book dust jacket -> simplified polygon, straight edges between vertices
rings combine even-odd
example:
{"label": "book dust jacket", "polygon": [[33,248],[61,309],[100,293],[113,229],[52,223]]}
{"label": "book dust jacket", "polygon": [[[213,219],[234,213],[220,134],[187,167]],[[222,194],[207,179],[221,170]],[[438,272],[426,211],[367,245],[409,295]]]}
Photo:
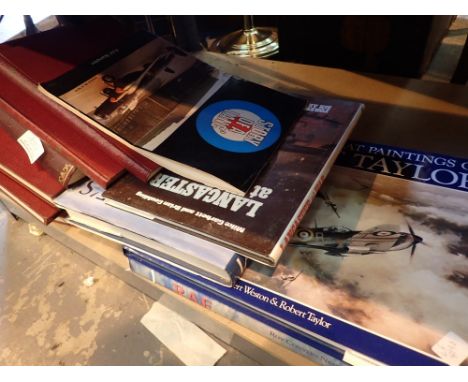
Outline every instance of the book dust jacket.
{"label": "book dust jacket", "polygon": [[[243,197],[195,182],[162,170],[148,185],[130,176],[126,176],[111,187],[103,194],[107,202],[111,205],[145,215],[151,214],[154,219],[211,240],[237,251],[242,254],[270,265],[275,263],[283,251],[301,216],[306,210],[340,150],[359,115],[362,105],[347,101],[323,99],[309,105],[310,111],[306,111],[294,126],[286,140],[247,195]],[[327,105],[328,109],[317,109],[320,102]]]}
{"label": "book dust jacket", "polygon": [[[309,317],[322,317],[322,323],[309,323],[310,327],[331,338],[341,322],[350,323],[353,331],[357,327],[451,364],[467,365],[468,315],[468,175],[463,166],[468,167],[468,162],[458,158],[452,158],[369,144],[350,144],[338,162],[347,167],[335,166],[321,189],[321,198],[316,198],[275,270],[253,264],[244,273],[242,280],[274,295],[286,298],[281,308],[297,320],[297,310]],[[346,345],[372,357],[366,343],[356,343],[351,334],[336,339]]]}

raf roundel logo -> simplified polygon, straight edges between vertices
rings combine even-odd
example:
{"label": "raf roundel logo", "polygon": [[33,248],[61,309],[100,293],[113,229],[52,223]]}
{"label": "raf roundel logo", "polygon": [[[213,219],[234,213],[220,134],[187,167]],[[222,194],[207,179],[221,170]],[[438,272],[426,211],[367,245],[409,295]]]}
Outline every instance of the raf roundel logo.
{"label": "raf roundel logo", "polygon": [[263,150],[271,146],[278,140],[281,135],[281,126],[279,121],[275,115],[267,109],[259,105],[250,102],[237,100],[215,102],[203,109],[199,114],[196,120],[196,128],[201,137],[210,144],[222,150],[239,153],[250,153]]}

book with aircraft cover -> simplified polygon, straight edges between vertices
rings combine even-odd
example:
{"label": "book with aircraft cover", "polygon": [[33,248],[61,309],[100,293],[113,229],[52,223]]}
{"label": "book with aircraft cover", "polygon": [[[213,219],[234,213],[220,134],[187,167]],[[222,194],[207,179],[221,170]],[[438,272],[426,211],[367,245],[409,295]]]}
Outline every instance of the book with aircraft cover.
{"label": "book with aircraft cover", "polygon": [[231,291],[192,279],[191,286],[223,295],[229,301],[235,301],[294,328],[304,334],[313,335],[338,348],[354,351],[380,363],[391,365],[468,365],[468,283],[468,223],[466,219],[468,212],[468,160],[406,149],[359,142],[349,142],[330,174],[290,242],[287,249],[274,269],[252,262]]}
{"label": "book with aircraft cover", "polygon": [[65,210],[68,214],[67,221],[89,231],[143,252],[150,258],[159,258],[174,265],[223,285],[232,286],[235,280],[245,269],[246,261],[243,257],[228,249],[191,235],[131,213],[106,205],[102,196],[103,189],[91,180],[87,180],[67,190],[54,199],[54,204]]}
{"label": "book with aircraft cover", "polygon": [[246,193],[286,136],[305,107],[305,99],[279,92],[220,72],[162,39],[145,32],[139,32],[91,60],[52,80],[41,84],[41,91],[71,111],[93,124],[96,128],[173,172],[196,181],[242,195]]}
{"label": "book with aircraft cover", "polygon": [[248,194],[244,197],[186,179],[162,169],[147,185],[131,176],[125,176],[113,185],[103,194],[108,204],[150,218],[231,249],[242,255],[271,266],[276,264],[301,218],[306,211],[361,114],[362,105],[354,102],[324,98],[309,99],[307,109],[293,127],[288,137]]}

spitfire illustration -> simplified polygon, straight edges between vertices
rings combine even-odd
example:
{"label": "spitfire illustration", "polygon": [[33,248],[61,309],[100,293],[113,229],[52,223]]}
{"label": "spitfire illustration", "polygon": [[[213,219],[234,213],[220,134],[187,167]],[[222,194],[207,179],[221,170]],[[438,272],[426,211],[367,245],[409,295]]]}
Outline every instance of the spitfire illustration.
{"label": "spitfire illustration", "polygon": [[414,255],[417,245],[423,241],[421,237],[415,234],[411,226],[408,223],[408,228],[409,232],[400,232],[397,226],[391,225],[381,225],[362,231],[352,230],[348,228],[331,226],[327,227],[299,227],[289,244],[297,247],[312,248],[324,250],[327,255],[338,256],[344,257],[350,255],[365,255],[403,250],[411,247],[411,257]]}
{"label": "spitfire illustration", "polygon": [[331,199],[325,191],[321,190],[317,193],[317,197],[323,200],[325,204],[331,208],[333,212],[337,215],[338,218],[340,218],[340,216],[338,210],[337,204],[331,200]]}

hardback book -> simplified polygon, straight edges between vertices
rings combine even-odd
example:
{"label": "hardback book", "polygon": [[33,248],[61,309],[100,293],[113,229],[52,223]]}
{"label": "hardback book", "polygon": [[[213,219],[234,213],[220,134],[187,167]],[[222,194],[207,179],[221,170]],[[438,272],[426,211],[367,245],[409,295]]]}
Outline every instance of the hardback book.
{"label": "hardback book", "polygon": [[304,108],[306,100],[227,75],[200,61],[164,40],[145,32],[139,32],[122,41],[118,46],[110,46],[108,50],[52,80],[40,83],[40,89],[43,93],[114,139],[177,174],[204,184],[242,195],[246,193],[286,136]]}
{"label": "hardback book", "polygon": [[67,211],[69,222],[94,233],[128,246],[135,248],[144,253],[150,258],[159,258],[189,272],[194,273],[220,284],[230,287],[245,269],[246,261],[243,257],[228,249],[191,235],[131,213],[110,206],[104,203],[102,195],[103,189],[89,179],[67,190],[54,199],[54,203],[59,207]]}
{"label": "hardback book", "polygon": [[98,131],[78,117],[58,106],[38,91],[37,86],[40,82],[49,80],[62,74],[101,51],[104,47],[90,37],[101,31],[102,38],[98,42],[108,44],[125,36],[125,31],[116,24],[107,22],[83,27],[62,27],[0,44],[0,72],[2,87],[0,91],[1,109],[8,108],[12,114],[34,126],[43,141],[47,141],[57,149],[62,151],[64,156],[84,170],[88,176],[105,186],[111,183],[125,170],[146,181],[159,170],[159,166],[152,161]]}
{"label": "hardback book", "polygon": [[349,364],[342,359],[346,357],[343,351],[327,345],[317,339],[306,337],[277,321],[265,316],[260,313],[232,300],[221,294],[216,293],[211,289],[203,287],[204,282],[197,283],[191,275],[187,277],[180,276],[185,272],[160,261],[150,260],[143,254],[133,248],[124,246],[123,250],[128,259],[130,268],[134,273],[187,299],[199,305],[247,328],[321,365],[339,366]]}
{"label": "hardback book", "polygon": [[360,142],[349,142],[320,191],[322,196],[315,199],[275,269],[251,262],[233,289],[223,289],[206,282],[198,282],[199,286],[210,289],[300,331],[305,335],[313,335],[338,348],[351,350],[383,364],[394,365],[468,365],[468,323],[467,319],[468,301],[467,279],[468,275],[467,235],[468,179],[466,173],[468,159]]}
{"label": "hardback book", "polygon": [[72,163],[68,161],[59,153],[43,142],[39,143],[37,148],[31,141],[35,138],[30,131],[25,130],[23,126],[0,109],[0,140],[2,143],[2,148],[0,151],[0,168],[11,177],[43,198],[50,202],[52,198],[64,191],[67,187],[84,178],[85,175]]}
{"label": "hardback book", "polygon": [[306,211],[357,121],[363,106],[357,103],[333,99],[310,99],[307,109],[293,127],[287,138],[261,175],[249,193],[244,197],[198,183],[163,170],[147,184],[141,182],[130,176],[123,177],[103,194],[108,204],[149,218],[201,237],[231,249],[256,261],[274,266],[280,257],[296,227]]}
{"label": "hardback book", "polygon": [[31,82],[37,84],[47,81],[63,74],[104,51],[110,45],[116,45],[123,39],[132,34],[130,29],[117,21],[110,18],[101,18],[101,19],[83,24],[62,26],[23,37],[10,40],[0,44],[0,56],[7,61],[9,66],[13,67]]}
{"label": "hardback book", "polygon": [[19,183],[14,179],[9,176],[0,168],[0,193],[2,194],[19,205],[27,211],[39,221],[44,224],[48,224],[52,221],[62,212],[56,207]]}
{"label": "hardback book", "polygon": [[107,186],[123,174],[125,168],[115,160],[110,145],[98,143],[97,134],[93,138],[87,137],[77,130],[70,127],[69,115],[74,116],[70,113],[65,114],[60,107],[36,91],[36,87],[32,86],[16,75],[11,75],[12,71],[6,72],[0,56],[0,80],[2,84],[0,88],[0,108],[33,133],[41,140],[63,154],[68,160],[76,165],[87,175],[102,185]]}

